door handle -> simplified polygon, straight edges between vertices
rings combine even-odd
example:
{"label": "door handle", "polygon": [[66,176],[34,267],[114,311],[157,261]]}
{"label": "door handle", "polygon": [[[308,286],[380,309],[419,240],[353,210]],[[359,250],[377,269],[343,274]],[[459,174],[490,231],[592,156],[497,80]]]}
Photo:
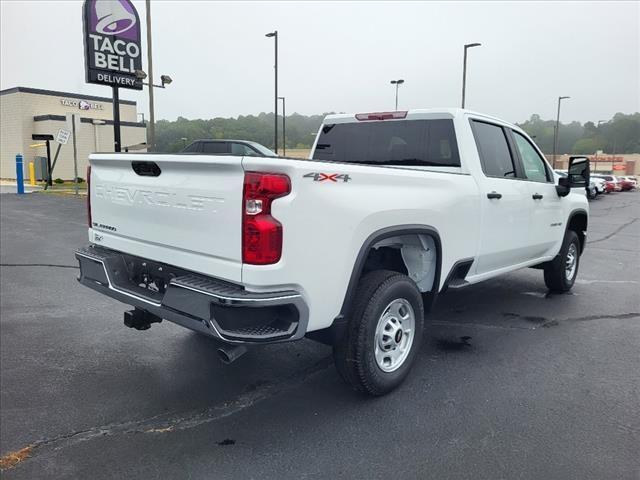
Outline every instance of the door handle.
{"label": "door handle", "polygon": [[539,200],[543,198],[543,195],[541,194],[536,193],[532,195],[532,198],[535,200]]}
{"label": "door handle", "polygon": [[502,197],[502,195],[501,194],[494,191],[487,193],[487,198],[490,199],[501,199]]}

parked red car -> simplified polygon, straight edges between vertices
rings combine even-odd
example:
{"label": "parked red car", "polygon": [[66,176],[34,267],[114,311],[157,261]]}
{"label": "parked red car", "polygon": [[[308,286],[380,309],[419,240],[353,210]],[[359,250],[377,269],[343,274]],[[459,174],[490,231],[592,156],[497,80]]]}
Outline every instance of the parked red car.
{"label": "parked red car", "polygon": [[620,184],[622,192],[623,191],[629,191],[635,188],[635,184],[630,180],[624,177],[618,177],[618,180]]}
{"label": "parked red car", "polygon": [[605,192],[610,193],[616,191],[621,191],[621,186],[619,181],[614,176],[610,175],[591,175],[593,176],[605,180]]}

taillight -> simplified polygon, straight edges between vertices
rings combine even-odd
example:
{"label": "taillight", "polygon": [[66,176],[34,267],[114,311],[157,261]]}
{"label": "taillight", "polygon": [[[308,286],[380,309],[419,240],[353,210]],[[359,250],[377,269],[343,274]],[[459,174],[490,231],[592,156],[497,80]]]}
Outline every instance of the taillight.
{"label": "taillight", "polygon": [[281,174],[254,172],[246,172],[244,177],[243,200],[243,219],[242,252],[243,263],[258,265],[276,264],[280,259],[282,251],[282,242],[283,232],[282,225],[276,219],[271,216],[271,205],[273,200],[288,195],[291,190],[290,180],[288,176]]}
{"label": "taillight", "polygon": [[406,118],[408,111],[394,111],[392,112],[384,112],[362,113],[356,114],[355,117],[358,121],[383,120],[394,119],[402,119]]}
{"label": "taillight", "polygon": [[87,184],[87,217],[89,228],[93,227],[92,226],[91,203],[91,168],[90,164],[87,168],[86,178]]}

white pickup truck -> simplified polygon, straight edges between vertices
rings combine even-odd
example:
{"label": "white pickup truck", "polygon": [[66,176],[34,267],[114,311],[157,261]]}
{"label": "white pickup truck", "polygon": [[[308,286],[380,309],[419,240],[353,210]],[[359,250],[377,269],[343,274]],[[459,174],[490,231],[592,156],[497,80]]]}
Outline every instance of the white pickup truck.
{"label": "white pickup truck", "polygon": [[534,142],[518,127],[489,116],[459,109],[443,109],[331,115],[322,124],[309,159],[214,156],[203,154],[96,154],[90,155],[88,208],[90,245],[77,251],[82,284],[134,307],[125,314],[125,325],[142,330],[163,318],[217,339],[222,359],[233,361],[250,345],[297,340],[306,336],[332,345],[338,373],[356,389],[376,396],[397,387],[408,373],[422,342],[424,317],[444,289],[462,287],[528,266],[542,268],[548,289],[559,292],[569,291],[575,281],[587,231],[588,205],[584,189],[590,178],[587,158],[572,157],[568,177],[557,178]]}

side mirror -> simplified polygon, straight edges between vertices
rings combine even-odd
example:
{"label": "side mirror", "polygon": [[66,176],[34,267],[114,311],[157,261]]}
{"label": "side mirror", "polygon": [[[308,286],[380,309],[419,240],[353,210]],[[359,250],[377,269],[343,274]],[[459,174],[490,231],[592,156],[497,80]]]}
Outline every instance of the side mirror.
{"label": "side mirror", "polygon": [[559,178],[556,188],[558,195],[562,197],[567,196],[570,192],[572,188],[577,188],[581,187],[587,189],[590,181],[590,165],[588,157],[578,156],[572,156],[569,161],[568,176]]}
{"label": "side mirror", "polygon": [[563,197],[567,196],[570,193],[571,189],[569,185],[569,178],[567,177],[560,177],[558,181],[558,186],[557,184],[556,189],[558,196]]}
{"label": "side mirror", "polygon": [[588,187],[590,180],[590,168],[589,159],[586,157],[582,157],[572,156],[569,161],[568,176],[570,188],[583,187]]}

